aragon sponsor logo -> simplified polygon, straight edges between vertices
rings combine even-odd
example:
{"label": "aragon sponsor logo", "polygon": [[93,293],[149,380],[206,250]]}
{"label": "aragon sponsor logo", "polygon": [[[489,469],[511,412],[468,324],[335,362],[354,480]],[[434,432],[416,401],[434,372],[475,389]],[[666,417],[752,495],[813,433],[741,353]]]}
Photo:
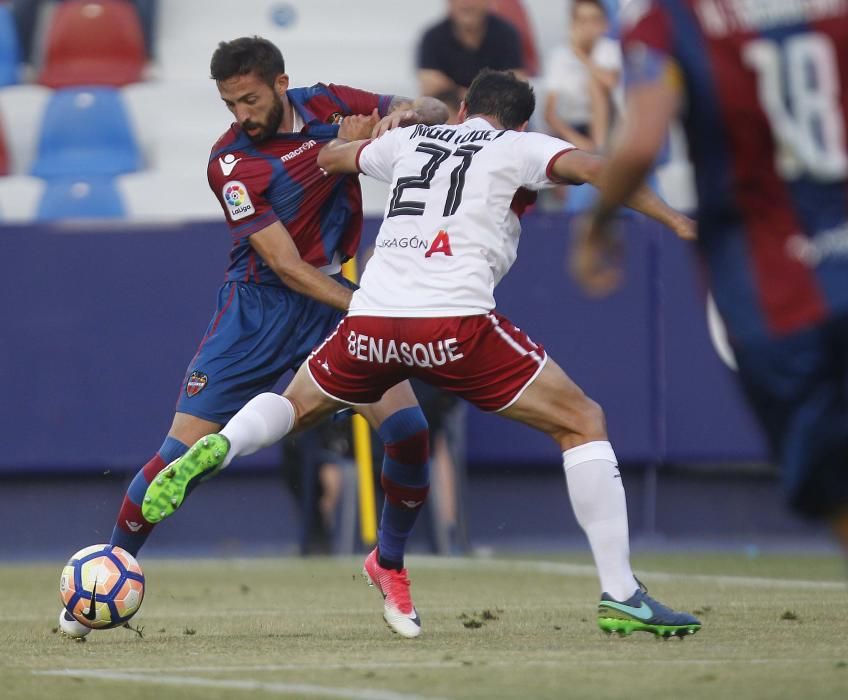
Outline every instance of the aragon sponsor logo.
{"label": "aragon sponsor logo", "polygon": [[375,244],[376,248],[399,248],[403,249],[410,248],[415,249],[420,248],[424,249],[429,248],[430,242],[415,235],[410,237],[404,236],[402,237],[382,238],[378,238]]}
{"label": "aragon sponsor logo", "polygon": [[385,249],[391,248],[406,249],[426,249],[424,257],[428,258],[437,253],[443,254],[447,256],[453,256],[448,233],[444,230],[440,230],[436,235],[432,241],[415,236],[378,237],[375,243],[375,247]]}
{"label": "aragon sponsor logo", "polygon": [[284,163],[300,155],[316,146],[317,142],[314,140],[308,140],[299,147],[281,156],[280,160]]}
{"label": "aragon sponsor logo", "polygon": [[240,181],[229,181],[222,187],[222,195],[228,210],[231,220],[236,221],[244,218],[254,213],[255,209],[250,199],[246,186]]}

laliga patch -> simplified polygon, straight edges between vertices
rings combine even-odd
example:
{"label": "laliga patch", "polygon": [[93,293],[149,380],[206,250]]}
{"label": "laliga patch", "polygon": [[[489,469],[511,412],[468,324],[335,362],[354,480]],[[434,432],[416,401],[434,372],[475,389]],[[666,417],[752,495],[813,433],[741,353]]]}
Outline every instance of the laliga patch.
{"label": "laliga patch", "polygon": [[205,388],[208,382],[208,378],[206,374],[200,371],[196,370],[192,372],[189,378],[185,389],[187,397],[192,397],[196,395]]}
{"label": "laliga patch", "polygon": [[247,217],[255,213],[255,209],[250,199],[246,186],[241,181],[229,181],[223,186],[222,193],[223,198],[228,210],[230,218],[234,222]]}

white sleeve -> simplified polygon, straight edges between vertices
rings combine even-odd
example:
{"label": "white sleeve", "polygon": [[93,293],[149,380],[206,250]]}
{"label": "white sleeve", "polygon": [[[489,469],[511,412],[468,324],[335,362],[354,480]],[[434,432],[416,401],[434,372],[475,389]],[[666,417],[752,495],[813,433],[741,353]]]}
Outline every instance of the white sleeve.
{"label": "white sleeve", "polygon": [[554,161],[560,154],[576,149],[574,145],[566,141],[543,134],[532,132],[520,133],[516,143],[516,151],[521,167],[522,186],[528,189],[535,190],[543,189],[561,183],[551,179],[551,170]]}
{"label": "white sleeve", "polygon": [[397,128],[387,132],[378,138],[367,142],[361,147],[357,155],[357,166],[360,172],[382,181],[391,183],[393,179],[393,172],[396,156],[400,149],[402,134],[408,130],[404,128]]}
{"label": "white sleeve", "polygon": [[600,67],[607,70],[621,71],[622,67],[622,54],[619,42],[608,38],[603,39],[605,40],[599,41],[592,53],[592,60]]}
{"label": "white sleeve", "polygon": [[546,92],[561,92],[563,84],[568,82],[567,57],[566,49],[563,47],[555,47],[549,56],[547,61],[544,80]]}

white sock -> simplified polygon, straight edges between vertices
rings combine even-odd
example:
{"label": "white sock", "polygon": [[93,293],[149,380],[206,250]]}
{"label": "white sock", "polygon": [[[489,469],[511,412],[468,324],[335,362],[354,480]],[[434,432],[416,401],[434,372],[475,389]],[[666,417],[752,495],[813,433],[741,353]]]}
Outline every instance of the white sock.
{"label": "white sock", "polygon": [[291,431],[295,420],[295,411],[291,402],[283,396],[273,393],[263,393],[250,400],[226,425],[220,432],[229,440],[231,448],[221,468],[226,468],[235,457],[251,454],[280,440]]}
{"label": "white sock", "polygon": [[563,454],[563,462],[571,504],[577,520],[587,536],[599,575],[602,589],[618,601],[623,601],[631,597],[638,587],[630,566],[629,557],[629,536],[625,493],[617,466],[617,460],[609,441],[594,441],[566,450]]}

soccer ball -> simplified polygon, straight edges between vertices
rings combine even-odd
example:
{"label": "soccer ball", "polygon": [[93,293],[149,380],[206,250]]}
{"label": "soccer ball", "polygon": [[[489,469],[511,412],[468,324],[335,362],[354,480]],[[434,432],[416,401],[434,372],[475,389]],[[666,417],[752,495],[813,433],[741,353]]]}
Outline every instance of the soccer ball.
{"label": "soccer ball", "polygon": [[126,623],[137,611],[141,605],[144,593],[144,576],[135,558],[122,548],[105,543],[84,548],[72,556],[62,571],[59,588],[60,599],[64,607],[76,621],[88,628],[105,629],[116,627]]}

